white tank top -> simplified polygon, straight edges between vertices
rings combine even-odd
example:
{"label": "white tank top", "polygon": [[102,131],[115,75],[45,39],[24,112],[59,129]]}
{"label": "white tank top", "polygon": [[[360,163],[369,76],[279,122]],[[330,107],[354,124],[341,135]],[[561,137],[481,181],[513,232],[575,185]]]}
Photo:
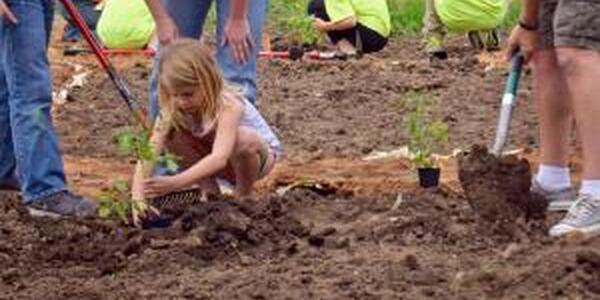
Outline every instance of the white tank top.
{"label": "white tank top", "polygon": [[264,141],[276,154],[277,159],[281,156],[283,149],[281,144],[279,140],[271,128],[255,107],[243,96],[244,111],[240,125],[246,127],[253,128],[262,137]]}

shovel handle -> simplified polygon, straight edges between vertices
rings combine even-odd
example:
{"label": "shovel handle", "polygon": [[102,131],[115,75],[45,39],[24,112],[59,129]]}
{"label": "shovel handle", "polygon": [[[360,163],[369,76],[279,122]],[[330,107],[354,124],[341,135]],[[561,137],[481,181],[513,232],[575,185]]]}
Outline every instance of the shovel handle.
{"label": "shovel handle", "polygon": [[516,96],[521,74],[522,68],[524,61],[524,56],[519,53],[512,57],[512,64],[510,73],[506,83],[505,91],[502,99],[502,103],[499,117],[497,127],[495,139],[491,152],[496,156],[500,156],[508,138],[510,127],[510,123],[512,116],[512,112],[516,102]]}
{"label": "shovel handle", "polygon": [[524,58],[523,54],[519,53],[512,57],[511,71],[510,71],[505,90],[505,94],[516,95],[521,75],[522,67],[524,63]]}

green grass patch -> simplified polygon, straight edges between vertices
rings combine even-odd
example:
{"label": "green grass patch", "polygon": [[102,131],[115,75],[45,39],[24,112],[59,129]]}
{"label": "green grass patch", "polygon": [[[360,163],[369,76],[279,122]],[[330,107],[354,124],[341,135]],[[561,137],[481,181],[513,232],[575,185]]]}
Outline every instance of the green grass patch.
{"label": "green grass patch", "polygon": [[268,3],[270,3],[267,26],[272,34],[284,37],[288,42],[295,44],[313,44],[318,43],[322,35],[312,28],[312,20],[307,11],[309,0],[273,0]]}
{"label": "green grass patch", "polygon": [[422,24],[422,20],[425,13],[425,4],[423,0],[388,0],[388,6],[390,11],[390,15],[392,27],[392,34],[397,35],[415,35],[421,33]]}

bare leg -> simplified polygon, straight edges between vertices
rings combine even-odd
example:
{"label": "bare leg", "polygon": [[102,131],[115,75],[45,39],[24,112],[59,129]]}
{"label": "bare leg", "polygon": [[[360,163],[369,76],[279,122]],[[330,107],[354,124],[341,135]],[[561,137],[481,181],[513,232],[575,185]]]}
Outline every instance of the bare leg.
{"label": "bare leg", "polygon": [[558,48],[557,53],[558,61],[567,83],[569,93],[572,95],[572,100],[573,110],[576,121],[576,125],[582,145],[583,155],[583,180],[600,180],[600,139],[597,137],[600,132],[600,87],[598,81],[600,77],[600,53],[596,51],[572,48]]}
{"label": "bare leg", "polygon": [[423,18],[423,28],[422,32],[424,37],[425,48],[426,52],[431,54],[436,53],[445,53],[443,42],[444,38],[446,34],[446,29],[437,14],[434,0],[425,0],[425,14]]}
{"label": "bare leg", "polygon": [[567,167],[569,156],[569,139],[572,128],[572,119],[569,95],[563,74],[559,68],[555,50],[544,50],[536,54],[534,64],[535,68],[534,77],[534,98],[539,118],[540,144],[541,152],[540,163],[543,165],[559,167]]}
{"label": "bare leg", "polygon": [[259,179],[259,175],[261,160],[260,154],[263,146],[259,135],[252,129],[241,127],[238,131],[238,136],[233,155],[230,161],[232,167],[235,174],[235,196],[241,198],[253,198],[253,187],[255,182]]}

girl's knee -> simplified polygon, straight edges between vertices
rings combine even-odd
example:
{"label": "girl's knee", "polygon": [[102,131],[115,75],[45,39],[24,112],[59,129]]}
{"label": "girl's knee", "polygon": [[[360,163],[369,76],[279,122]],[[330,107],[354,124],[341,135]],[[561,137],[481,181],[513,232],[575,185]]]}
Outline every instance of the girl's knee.
{"label": "girl's knee", "polygon": [[240,127],[238,130],[236,143],[234,151],[234,156],[238,157],[243,156],[247,156],[254,155],[258,154],[263,146],[260,136],[253,130],[248,128]]}

